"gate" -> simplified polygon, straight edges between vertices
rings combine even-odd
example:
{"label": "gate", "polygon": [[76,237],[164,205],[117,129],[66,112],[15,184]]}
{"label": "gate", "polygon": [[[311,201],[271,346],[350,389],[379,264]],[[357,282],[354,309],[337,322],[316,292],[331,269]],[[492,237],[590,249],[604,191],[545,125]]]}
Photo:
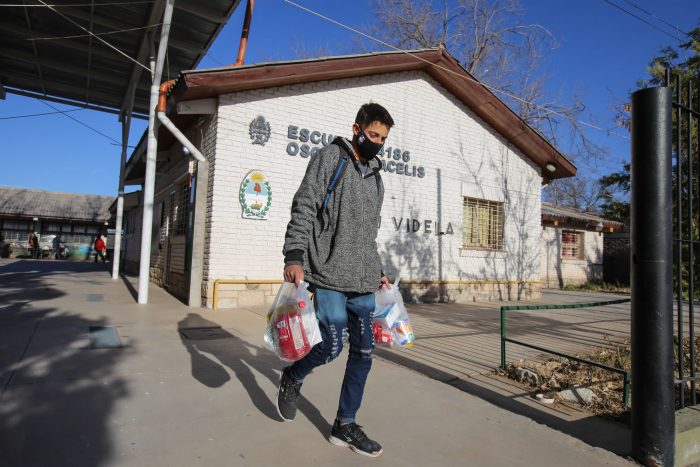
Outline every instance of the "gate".
{"label": "gate", "polygon": [[696,348],[698,337],[695,332],[695,313],[700,304],[696,302],[700,291],[697,286],[699,258],[695,250],[700,240],[700,206],[698,180],[698,174],[700,135],[699,129],[700,115],[700,79],[684,79],[679,75],[672,75],[671,70],[666,70],[665,85],[673,89],[672,105],[673,131],[673,240],[674,291],[676,330],[674,342],[677,364],[675,379],[678,409],[697,404],[698,376],[696,372],[697,361]]}

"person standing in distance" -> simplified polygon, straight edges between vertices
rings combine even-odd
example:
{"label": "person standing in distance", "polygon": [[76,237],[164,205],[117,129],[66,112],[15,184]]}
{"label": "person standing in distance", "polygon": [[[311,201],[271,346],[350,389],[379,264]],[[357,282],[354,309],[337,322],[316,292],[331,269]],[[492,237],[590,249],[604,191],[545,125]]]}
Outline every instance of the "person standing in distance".
{"label": "person standing in distance", "polygon": [[[284,280],[298,285],[306,279],[312,290],[323,341],[312,348],[309,354],[282,371],[277,397],[278,414],[286,421],[294,420],[297,409],[297,401],[304,378],[315,368],[335,359],[342,350],[344,334],[348,335],[349,353],[340,395],[339,406],[329,439],[332,444],[348,447],[361,454],[377,458],[382,452],[380,444],[370,439],[354,419],[362,401],[366,380],[371,367],[374,345],[371,315],[375,305],[375,291],[382,286],[391,287],[383,272],[376,241],[384,192],[380,171],[382,166],[377,154],[382,148],[394,123],[388,111],[377,103],[361,105],[352,128],[352,140],[339,137],[311,157],[301,184],[294,197],[283,250],[285,257]],[[330,191],[332,179],[337,180]]]}

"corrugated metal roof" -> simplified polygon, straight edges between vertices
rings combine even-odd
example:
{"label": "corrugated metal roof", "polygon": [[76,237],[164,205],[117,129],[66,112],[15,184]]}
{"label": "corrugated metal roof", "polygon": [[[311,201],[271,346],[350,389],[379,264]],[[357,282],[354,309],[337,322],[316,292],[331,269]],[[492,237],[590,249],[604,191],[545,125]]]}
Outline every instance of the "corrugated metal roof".
{"label": "corrugated metal roof", "polygon": [[115,197],[106,196],[75,194],[18,188],[0,187],[0,215],[9,216],[36,217],[45,219],[85,220],[103,222],[110,218],[109,208]]}
{"label": "corrugated metal roof", "polygon": [[[74,23],[90,31],[138,62],[148,67],[149,37],[153,33],[158,39],[165,1],[111,2],[98,0],[91,2],[72,2],[62,5],[51,2],[55,11],[45,6],[28,3],[26,7],[6,7],[1,9],[0,20],[1,41],[0,46],[0,82],[8,92],[36,97],[113,112],[123,110],[131,89],[135,86],[134,117],[145,117],[148,112],[151,78],[149,73],[133,61],[88,34]],[[168,46],[168,61],[162,77],[176,77],[182,70],[196,67],[232,13],[239,6],[240,0],[176,0]]]}
{"label": "corrugated metal roof", "polygon": [[590,213],[581,212],[571,208],[567,208],[542,202],[541,211],[543,217],[548,217],[562,219],[569,219],[584,222],[601,222],[606,225],[623,225],[622,223],[606,219],[603,217]]}

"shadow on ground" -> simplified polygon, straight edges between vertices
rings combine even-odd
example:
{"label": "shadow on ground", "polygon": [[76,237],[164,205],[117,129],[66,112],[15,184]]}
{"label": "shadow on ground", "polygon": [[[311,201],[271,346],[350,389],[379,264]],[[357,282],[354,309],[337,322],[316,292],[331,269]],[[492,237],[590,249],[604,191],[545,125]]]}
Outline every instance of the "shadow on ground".
{"label": "shadow on ground", "polygon": [[105,325],[104,321],[87,319],[72,311],[62,309],[60,299],[66,295],[65,285],[58,280],[62,273],[71,271],[72,277],[87,283],[101,279],[97,272],[105,269],[94,264],[26,260],[0,264],[0,402],[0,464],[19,466],[101,465],[106,463],[114,456],[108,421],[116,402],[128,394],[126,382],[114,375],[114,368],[121,355],[119,350],[89,349],[88,327]]}
{"label": "shadow on ground", "polygon": [[[268,418],[282,422],[276,408],[275,400],[271,400],[259,385],[251,368],[266,377],[276,388],[279,380],[279,372],[272,369],[279,364],[279,359],[270,351],[262,347],[253,345],[222,328],[218,323],[209,320],[196,313],[190,313],[178,323],[178,333],[183,344],[190,355],[192,375],[197,381],[210,388],[218,388],[228,383],[231,378],[224,367],[229,368],[246,391],[255,407]],[[325,437],[330,432],[331,426],[316,407],[302,395],[299,401],[299,410],[319,431]]]}
{"label": "shadow on ground", "polygon": [[515,398],[521,395],[503,394],[502,390],[491,389],[482,381],[460,378],[415,360],[400,355],[395,352],[377,347],[375,351],[375,356],[413,370],[433,379],[440,381],[506,410],[526,417],[576,438],[592,446],[603,448],[622,456],[630,456],[631,449],[629,428],[621,424],[592,415],[586,418],[574,421],[569,421],[547,412],[524,404]]}

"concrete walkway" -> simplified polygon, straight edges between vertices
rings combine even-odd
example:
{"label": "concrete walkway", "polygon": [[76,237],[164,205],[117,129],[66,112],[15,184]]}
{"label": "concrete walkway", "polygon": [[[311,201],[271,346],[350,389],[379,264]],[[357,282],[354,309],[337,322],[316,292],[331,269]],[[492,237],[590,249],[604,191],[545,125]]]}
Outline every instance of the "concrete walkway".
{"label": "concrete walkway", "polygon": [[[151,304],[144,306],[135,305],[133,280],[111,280],[103,264],[3,260],[0,267],[0,466],[173,466],[364,465],[401,466],[426,465],[481,466],[543,465],[560,466],[629,465],[629,461],[469,394],[486,388],[470,380],[467,372],[446,384],[384,357],[407,358],[411,353],[381,352],[374,365],[358,420],[370,435],[383,444],[386,452],[378,459],[368,459],[325,441],[336,409],[345,358],[318,369],[304,384],[299,416],[293,423],[280,422],[273,403],[282,362],[261,346],[264,321],[260,310],[215,311],[186,307],[158,287],[150,289]],[[435,322],[454,320],[457,307],[435,305],[413,310],[417,334],[426,333],[417,347],[427,346],[441,329],[428,330],[425,313],[433,313]],[[90,331],[103,326],[116,326],[124,347],[116,349],[91,349]],[[472,346],[485,349],[491,345],[489,338]],[[429,367],[427,357],[413,363]],[[467,331],[476,324],[455,324]],[[203,332],[192,328],[216,328]],[[488,389],[497,395],[502,389]]]}

